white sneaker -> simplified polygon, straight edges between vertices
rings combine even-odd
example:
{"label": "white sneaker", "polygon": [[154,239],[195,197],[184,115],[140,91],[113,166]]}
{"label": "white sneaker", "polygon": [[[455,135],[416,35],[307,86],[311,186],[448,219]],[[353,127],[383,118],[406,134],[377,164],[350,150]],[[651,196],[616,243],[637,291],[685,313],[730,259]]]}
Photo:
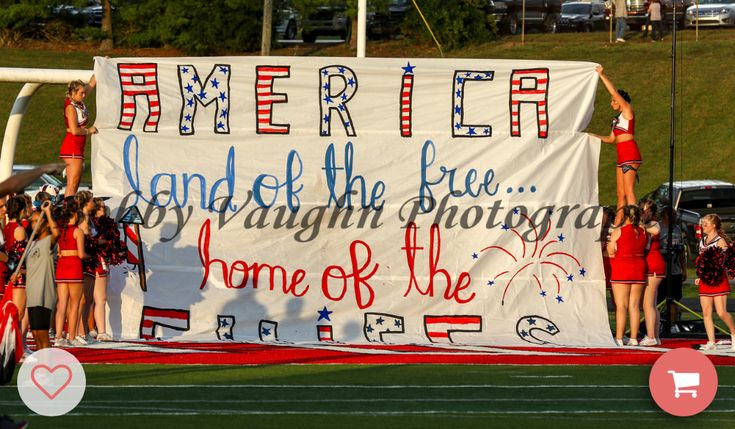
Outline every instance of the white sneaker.
{"label": "white sneaker", "polygon": [[709,351],[716,350],[716,346],[714,342],[708,341],[706,344],[702,345],[700,345],[699,350],[704,351]]}
{"label": "white sneaker", "polygon": [[648,347],[649,346],[655,346],[659,345],[657,340],[655,338],[651,338],[647,336],[643,336],[645,337],[640,341],[639,345]]}
{"label": "white sneaker", "polygon": [[105,333],[99,333],[97,337],[97,341],[104,342],[108,342],[113,340],[111,336],[109,334]]}
{"label": "white sneaker", "polygon": [[617,38],[616,41],[618,43],[622,43],[626,42],[626,40],[622,38]]}
{"label": "white sneaker", "polygon": [[54,343],[54,347],[58,347],[63,348],[72,346],[68,339],[64,338],[56,338]]}
{"label": "white sneaker", "polygon": [[620,347],[624,346],[624,343],[622,339],[615,339],[615,342],[618,347]]}
{"label": "white sneaker", "polygon": [[634,338],[629,339],[627,346],[638,346],[639,344],[638,340]]}
{"label": "white sneaker", "polygon": [[86,340],[82,337],[81,336],[77,336],[70,342],[72,347],[82,347],[87,345],[88,344]]}

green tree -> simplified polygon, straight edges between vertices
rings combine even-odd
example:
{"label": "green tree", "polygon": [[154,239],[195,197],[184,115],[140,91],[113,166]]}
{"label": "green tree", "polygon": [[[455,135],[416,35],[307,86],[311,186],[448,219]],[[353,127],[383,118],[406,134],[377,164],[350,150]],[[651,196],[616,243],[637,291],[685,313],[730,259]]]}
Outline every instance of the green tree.
{"label": "green tree", "polygon": [[51,2],[38,0],[14,1],[8,1],[2,0],[0,3],[0,46],[14,45],[23,38],[32,36],[37,33],[41,33],[43,28],[44,21],[49,17],[50,13],[49,7]]}
{"label": "green tree", "polygon": [[[492,25],[489,21],[486,12],[487,0],[423,0],[418,3],[425,18],[442,47],[449,49],[459,48],[468,44],[486,41],[493,38]],[[403,23],[403,33],[415,39],[422,40],[432,40],[431,36],[423,20],[415,8],[411,8]]]}

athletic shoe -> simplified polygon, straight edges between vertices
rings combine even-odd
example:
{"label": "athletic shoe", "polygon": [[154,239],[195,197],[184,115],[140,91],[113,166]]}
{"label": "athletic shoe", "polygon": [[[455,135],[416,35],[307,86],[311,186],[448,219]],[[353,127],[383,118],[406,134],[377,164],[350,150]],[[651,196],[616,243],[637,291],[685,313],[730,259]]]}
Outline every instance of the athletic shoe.
{"label": "athletic shoe", "polygon": [[88,344],[86,340],[82,337],[80,336],[78,336],[71,340],[71,346],[74,347],[82,347],[87,345]]}
{"label": "athletic shoe", "polygon": [[638,340],[634,338],[629,339],[627,346],[638,346],[639,344]]}
{"label": "athletic shoe", "polygon": [[655,338],[651,338],[647,336],[643,336],[645,337],[640,341],[639,345],[648,347],[649,346],[655,346],[659,345],[657,340]]}
{"label": "athletic shoe", "polygon": [[55,342],[54,343],[54,347],[61,347],[59,348],[69,347],[72,345],[71,344],[69,340],[65,338],[56,338]]}
{"label": "athletic shoe", "polygon": [[620,347],[624,346],[623,340],[621,339],[615,339],[615,342],[618,347]]}
{"label": "athletic shoe", "polygon": [[91,336],[91,338],[96,339],[98,336],[98,332],[95,330],[90,330],[86,337],[90,338]]}
{"label": "athletic shoe", "polygon": [[111,336],[108,334],[103,332],[103,333],[98,334],[97,339],[97,341],[102,342],[108,342],[113,340]]}
{"label": "athletic shoe", "polygon": [[96,339],[97,335],[93,336],[92,335],[91,333],[90,333],[86,335],[85,340],[88,344],[92,344],[98,341]]}
{"label": "athletic shoe", "polygon": [[622,43],[626,42],[626,40],[622,38],[617,38],[616,41],[616,43]]}
{"label": "athletic shoe", "polygon": [[700,345],[699,350],[704,351],[709,351],[716,350],[716,346],[714,342],[708,341],[706,344],[702,345]]}

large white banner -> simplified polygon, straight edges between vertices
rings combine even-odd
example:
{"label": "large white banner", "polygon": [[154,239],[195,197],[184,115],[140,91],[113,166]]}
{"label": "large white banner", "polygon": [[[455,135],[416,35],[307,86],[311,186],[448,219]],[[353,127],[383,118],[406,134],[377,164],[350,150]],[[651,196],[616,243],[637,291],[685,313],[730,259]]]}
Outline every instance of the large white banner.
{"label": "large white banner", "polygon": [[606,306],[600,247],[597,172],[600,144],[582,132],[590,120],[598,76],[592,63],[543,61],[250,57],[96,59],[98,135],[93,137],[93,179],[95,195],[110,197],[118,218],[136,206],[144,224],[126,227],[131,262],[113,270],[110,291],[110,321],[115,335],[125,338],[165,338],[224,341],[444,343],[506,345],[612,345]]}

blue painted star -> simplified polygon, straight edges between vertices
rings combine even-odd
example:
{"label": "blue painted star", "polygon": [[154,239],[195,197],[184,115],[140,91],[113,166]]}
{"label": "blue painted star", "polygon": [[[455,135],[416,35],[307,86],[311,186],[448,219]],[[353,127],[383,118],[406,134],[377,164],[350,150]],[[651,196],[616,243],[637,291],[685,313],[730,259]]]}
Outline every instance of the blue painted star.
{"label": "blue painted star", "polygon": [[536,324],[536,320],[532,318],[529,318],[528,321],[529,325],[534,325]]}
{"label": "blue painted star", "polygon": [[565,238],[563,234],[561,234],[557,237],[560,242],[563,242]]}
{"label": "blue painted star", "polygon": [[183,125],[181,128],[181,131],[186,132],[188,132],[189,128],[187,125]]}
{"label": "blue painted star", "polygon": [[205,91],[201,90],[198,94],[198,97],[203,100],[204,99],[206,99],[207,95]]}
{"label": "blue painted star", "polygon": [[542,297],[546,297],[547,294],[546,291],[542,291],[544,290],[540,291],[540,296]]}
{"label": "blue painted star", "polygon": [[330,87],[329,83],[325,82],[323,86],[324,91],[327,91]]}
{"label": "blue painted star", "polygon": [[189,122],[191,121],[191,116],[192,115],[188,114],[184,116],[184,119]]}
{"label": "blue painted star", "polygon": [[405,73],[403,74],[412,74],[414,73],[413,69],[417,66],[411,66],[409,61],[407,64],[407,66],[402,67]]}
{"label": "blue painted star", "polygon": [[493,72],[491,71],[486,71],[485,74],[486,77],[493,77]]}
{"label": "blue painted star", "polygon": [[195,82],[199,82],[199,80],[198,75],[194,75],[192,78],[192,81]]}
{"label": "blue painted star", "polygon": [[223,327],[227,327],[228,325],[228,323],[226,319],[222,319],[221,321],[220,319],[220,326]]}
{"label": "blue painted star", "polygon": [[547,330],[548,332],[552,332],[556,330],[556,327],[552,325],[547,325]]}
{"label": "blue painted star", "polygon": [[270,328],[264,328],[266,327],[262,328],[262,335],[265,336],[269,336],[270,334]]}
{"label": "blue painted star", "polygon": [[322,74],[325,76],[329,75],[328,74],[328,72],[326,69],[322,71]]}
{"label": "blue painted star", "polygon": [[461,124],[459,123],[455,123],[455,124],[454,128],[458,130],[461,129]]}
{"label": "blue painted star", "polygon": [[460,98],[462,93],[461,94],[461,90],[457,90],[456,93],[456,97],[459,98]]}
{"label": "blue painted star", "polygon": [[224,336],[225,339],[232,340],[233,338],[232,334],[228,333],[225,333]]}
{"label": "blue painted star", "polygon": [[466,77],[470,77],[471,76],[471,72],[466,72],[465,75]]}
{"label": "blue painted star", "polygon": [[228,109],[222,109],[222,110],[220,114],[220,118],[226,118],[228,115]]}
{"label": "blue painted star", "polygon": [[521,332],[522,337],[526,337],[530,334],[527,331],[523,330]]}
{"label": "blue painted star", "polygon": [[340,111],[344,111],[345,109],[344,104],[340,103],[338,106],[338,107]]}
{"label": "blue painted star", "polygon": [[385,320],[381,317],[379,317],[376,321],[377,325],[382,325],[384,321]]}
{"label": "blue painted star", "polygon": [[193,86],[190,84],[186,84],[188,85],[184,88],[186,89],[188,93],[193,93]]}
{"label": "blue painted star", "polygon": [[224,123],[220,121],[219,123],[218,121],[217,128],[221,129],[225,129],[225,127]]}
{"label": "blue painted star", "polygon": [[469,135],[476,135],[476,132],[474,127],[469,127],[468,134]]}
{"label": "blue painted star", "polygon": [[496,283],[492,280],[490,280],[487,282],[487,286],[492,286]]}
{"label": "blue painted star", "polygon": [[562,296],[558,295],[557,296],[555,299],[556,299],[558,303],[560,303],[564,302]]}
{"label": "blue painted star", "polygon": [[224,102],[227,97],[226,96],[225,92],[220,92],[220,95],[219,96],[220,100]]}
{"label": "blue painted star", "polygon": [[347,122],[344,122],[344,126],[347,128],[351,127],[350,126],[350,122],[349,121],[345,121]]}
{"label": "blue painted star", "polygon": [[347,82],[347,84],[351,87],[353,87],[355,85],[355,81],[354,78],[350,77]]}
{"label": "blue painted star", "polygon": [[461,114],[461,107],[458,105],[456,105],[455,108],[455,114]]}
{"label": "blue painted star", "polygon": [[338,69],[338,71],[340,74],[344,74],[346,70],[345,67],[341,67],[341,65]]}
{"label": "blue painted star", "polygon": [[478,259],[479,255],[476,253],[474,253],[470,256],[472,256],[472,259]]}
{"label": "blue painted star", "polygon": [[371,325],[369,325],[366,327],[366,331],[369,333],[372,333],[374,330]]}
{"label": "blue painted star", "polygon": [[220,66],[219,69],[220,72],[224,74],[227,74],[228,72],[228,68],[223,66]]}
{"label": "blue painted star", "polygon": [[181,69],[182,73],[187,74],[189,70],[189,68],[188,67],[184,67]]}
{"label": "blue painted star", "polygon": [[397,318],[394,322],[394,326],[397,327],[401,327],[402,322],[398,319]]}
{"label": "blue painted star", "polygon": [[490,128],[487,128],[487,127],[483,129],[483,134],[488,135],[490,134]]}
{"label": "blue painted star", "polygon": [[218,89],[219,83],[216,79],[215,77],[210,83],[213,88]]}
{"label": "blue painted star", "polygon": [[191,99],[187,99],[187,105],[188,107],[192,107],[194,103],[194,101],[192,97]]}
{"label": "blue painted star", "polygon": [[572,276],[574,275],[570,274],[567,277],[567,281],[568,281],[572,282],[574,277]]}
{"label": "blue painted star", "polygon": [[329,115],[325,114],[323,118],[323,121],[326,123],[328,123],[330,119]]}
{"label": "blue painted star", "polygon": [[456,78],[457,84],[462,84],[462,83],[464,79],[464,78],[459,76]]}
{"label": "blue painted star", "polygon": [[474,78],[475,80],[479,80],[482,79],[482,76],[478,74],[479,75],[475,75]]}
{"label": "blue painted star", "polygon": [[514,214],[519,214],[519,210],[518,208],[514,208],[513,211]]}
{"label": "blue painted star", "polygon": [[340,98],[342,101],[346,101],[347,99],[347,95],[344,93],[343,93]]}
{"label": "blue painted star", "polygon": [[503,224],[502,226],[501,224],[501,229],[504,230],[509,230],[509,226],[507,224]]}
{"label": "blue painted star", "polygon": [[323,100],[328,104],[332,103],[333,101],[333,99],[328,95],[326,95]]}
{"label": "blue painted star", "polygon": [[318,311],[319,316],[317,322],[322,320],[323,319],[328,320],[326,321],[331,321],[330,314],[334,313],[331,311],[327,310],[326,306],[324,306],[323,309]]}
{"label": "blue painted star", "polygon": [[586,270],[583,268],[582,267],[579,271],[579,274],[584,277],[586,273]]}

